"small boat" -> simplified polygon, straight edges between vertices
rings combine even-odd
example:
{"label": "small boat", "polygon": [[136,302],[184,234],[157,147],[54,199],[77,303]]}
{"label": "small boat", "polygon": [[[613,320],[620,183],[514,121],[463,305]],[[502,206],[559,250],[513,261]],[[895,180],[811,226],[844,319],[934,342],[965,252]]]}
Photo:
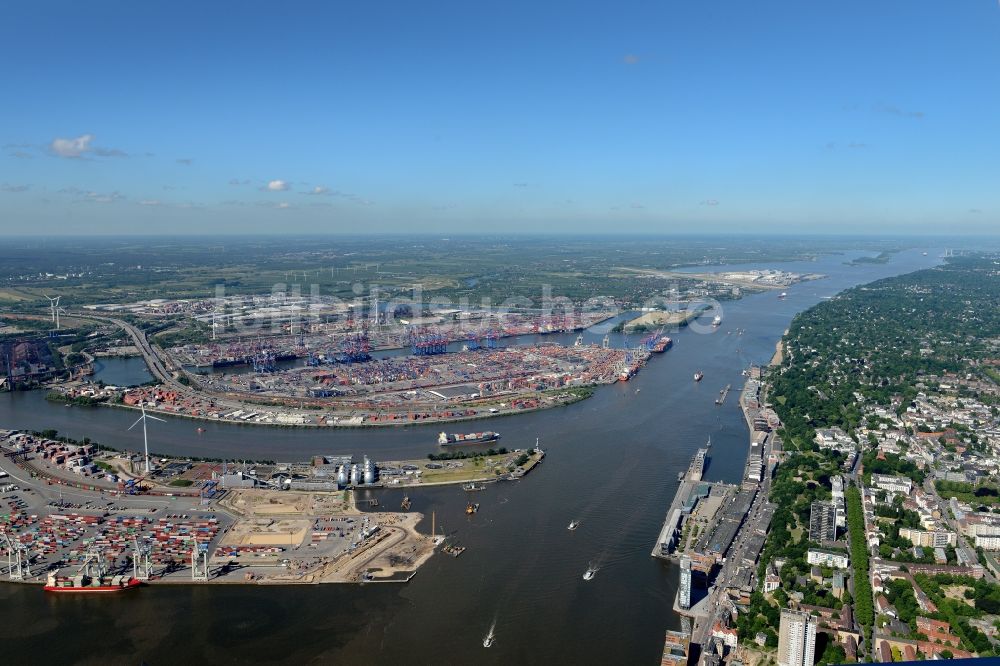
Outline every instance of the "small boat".
{"label": "small boat", "polygon": [[701,371],[699,371],[694,374],[694,381],[699,382],[697,381],[701,381],[704,375]]}
{"label": "small boat", "polygon": [[582,577],[584,581],[589,581],[593,579],[597,572],[597,568],[592,565],[590,565]]}
{"label": "small boat", "polygon": [[205,429],[201,427],[198,427],[196,431],[200,434],[205,432]]}
{"label": "small boat", "polygon": [[785,292],[781,292],[778,297],[780,299],[784,299],[787,297],[787,293]]}
{"label": "small boat", "polygon": [[401,505],[402,510],[406,511],[410,509],[411,506],[411,502],[408,496],[404,496],[402,500]]}
{"label": "small boat", "polygon": [[678,473],[678,479],[679,481],[683,481],[685,477],[685,471],[684,473],[683,471]]}
{"label": "small boat", "polygon": [[489,631],[489,632],[483,640],[483,648],[490,648],[494,644],[495,638],[495,621]]}
{"label": "small boat", "polygon": [[485,490],[486,487],[485,484],[478,484],[474,482],[468,482],[470,483],[463,484],[462,487],[463,490],[468,492]]}
{"label": "small boat", "polygon": [[569,525],[567,529],[571,531],[576,530],[579,525],[579,521],[573,520]]}
{"label": "small boat", "polygon": [[639,389],[637,388],[635,392],[636,394],[640,393],[641,389]]}
{"label": "small boat", "polygon": [[467,515],[471,515],[477,512],[479,507],[478,503],[472,504],[474,503],[469,502],[466,507],[465,512]]}

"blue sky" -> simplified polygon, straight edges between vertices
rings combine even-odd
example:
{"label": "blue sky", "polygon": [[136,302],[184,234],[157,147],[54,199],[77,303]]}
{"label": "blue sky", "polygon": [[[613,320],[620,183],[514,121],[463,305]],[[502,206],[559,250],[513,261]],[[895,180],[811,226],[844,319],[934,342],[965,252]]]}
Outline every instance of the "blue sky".
{"label": "blue sky", "polygon": [[992,233],[1000,229],[1000,10],[997,0],[755,1],[726,0],[611,2],[370,2],[31,2],[5,6],[0,54],[4,64],[0,118],[0,233],[331,232],[467,231],[672,233],[748,231],[830,233]]}

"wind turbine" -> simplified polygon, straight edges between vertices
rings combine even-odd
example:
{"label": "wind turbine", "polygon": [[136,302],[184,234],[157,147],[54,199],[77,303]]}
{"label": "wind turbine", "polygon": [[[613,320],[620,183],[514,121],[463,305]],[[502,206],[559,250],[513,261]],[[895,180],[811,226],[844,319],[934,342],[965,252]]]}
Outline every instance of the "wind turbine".
{"label": "wind turbine", "polygon": [[57,307],[55,311],[56,330],[60,330],[60,314],[68,314],[62,307]]}
{"label": "wind turbine", "polygon": [[149,461],[148,441],[146,423],[147,419],[150,419],[161,422],[166,422],[165,420],[146,414],[144,407],[144,404],[140,403],[142,415],[128,430],[130,430],[141,422],[143,425],[144,449],[145,455],[145,471],[147,475],[151,472]]}
{"label": "wind turbine", "polygon": [[44,296],[50,301],[51,313],[51,319],[54,324],[57,319],[57,310],[61,296],[52,297]]}

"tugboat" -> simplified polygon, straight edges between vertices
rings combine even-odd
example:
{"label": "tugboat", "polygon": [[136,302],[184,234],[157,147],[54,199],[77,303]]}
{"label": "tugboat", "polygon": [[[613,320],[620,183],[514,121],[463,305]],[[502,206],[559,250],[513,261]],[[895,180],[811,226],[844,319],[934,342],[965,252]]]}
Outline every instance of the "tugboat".
{"label": "tugboat", "polygon": [[694,373],[694,381],[699,382],[697,381],[701,381],[704,375],[701,371],[697,371],[699,372]]}
{"label": "tugboat", "polygon": [[584,581],[589,581],[593,579],[596,574],[598,569],[593,565],[591,564],[583,575],[582,577]]}
{"label": "tugboat", "polygon": [[579,521],[575,520],[572,520],[567,529],[571,531],[574,531],[579,525]]}

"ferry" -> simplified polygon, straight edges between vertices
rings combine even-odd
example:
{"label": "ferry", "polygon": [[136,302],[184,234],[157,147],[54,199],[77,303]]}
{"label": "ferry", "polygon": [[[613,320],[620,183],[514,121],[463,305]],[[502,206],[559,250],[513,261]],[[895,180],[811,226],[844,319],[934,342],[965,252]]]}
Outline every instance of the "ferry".
{"label": "ferry", "polygon": [[114,593],[136,588],[141,585],[141,581],[130,576],[121,575],[94,577],[82,574],[74,576],[58,576],[58,570],[48,573],[47,582],[43,589],[47,592],[60,593]]}
{"label": "ferry", "polygon": [[487,431],[486,432],[463,434],[450,434],[443,432],[439,433],[438,444],[442,446],[446,446],[466,444],[478,444],[492,442],[501,438],[499,432]]}

